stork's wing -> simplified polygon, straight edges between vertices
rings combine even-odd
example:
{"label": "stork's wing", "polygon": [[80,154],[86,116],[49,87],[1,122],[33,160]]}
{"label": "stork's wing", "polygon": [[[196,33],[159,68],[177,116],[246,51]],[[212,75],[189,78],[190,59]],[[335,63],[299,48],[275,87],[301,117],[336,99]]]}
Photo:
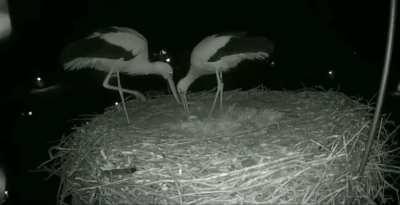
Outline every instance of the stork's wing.
{"label": "stork's wing", "polygon": [[118,60],[111,61],[106,59],[95,58],[79,57],[78,57],[63,64],[65,70],[77,70],[85,68],[95,68],[96,70],[109,71],[113,64],[115,64]]}
{"label": "stork's wing", "polygon": [[100,38],[85,38],[70,44],[64,48],[61,57],[61,62],[68,62],[76,58],[82,57],[89,58],[98,58],[115,59],[119,59],[128,60],[134,58],[136,55],[133,53],[124,49],[117,45],[108,42],[104,39]]}
{"label": "stork's wing", "polygon": [[221,58],[217,61],[208,63],[212,64],[222,71],[225,71],[229,69],[230,68],[236,67],[239,63],[245,60],[263,60],[269,58],[270,55],[268,53],[264,52],[250,52],[246,53],[243,53],[225,56]]}
{"label": "stork's wing", "polygon": [[143,57],[148,57],[148,44],[146,38],[142,35],[136,31],[132,29],[123,27],[111,27],[115,29],[115,31],[113,32],[103,33],[98,37],[100,38],[111,44],[115,45],[122,48],[136,56],[141,55],[146,55]]}
{"label": "stork's wing", "polygon": [[225,56],[235,55],[240,54],[252,54],[261,52],[262,53],[266,53],[269,55],[271,55],[274,49],[274,45],[273,42],[268,39],[264,37],[232,37],[226,44],[225,46],[219,48],[215,53],[208,61],[212,62],[217,61]]}
{"label": "stork's wing", "polygon": [[221,32],[217,34],[214,35],[214,37],[228,36],[235,37],[245,37],[247,34],[247,32],[243,31],[233,31],[231,32]]}
{"label": "stork's wing", "polygon": [[64,49],[60,57],[61,62],[65,65],[66,69],[74,67],[77,68],[80,66],[92,67],[99,64],[99,62],[109,62],[113,60],[119,60],[126,61],[139,58],[148,59],[148,51],[146,39],[139,33],[132,29],[121,27],[110,27],[97,31],[85,38],[70,44]]}

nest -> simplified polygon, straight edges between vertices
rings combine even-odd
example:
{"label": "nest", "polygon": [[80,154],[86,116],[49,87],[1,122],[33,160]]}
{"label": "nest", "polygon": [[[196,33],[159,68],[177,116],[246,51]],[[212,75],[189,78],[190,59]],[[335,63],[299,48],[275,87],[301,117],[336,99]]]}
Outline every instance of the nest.
{"label": "nest", "polygon": [[42,164],[41,168],[61,178],[58,200],[59,204],[105,204],[110,205],[157,204],[370,204],[389,201],[384,190],[392,187],[384,178],[386,172],[399,171],[397,167],[388,164],[391,152],[387,146],[389,135],[382,123],[378,138],[374,144],[363,177],[356,177],[358,168],[366,146],[368,132],[372,119],[370,107],[339,92],[310,90],[294,91],[272,91],[259,88],[246,91],[229,91],[224,93],[224,107],[209,118],[207,116],[214,94],[210,92],[195,93],[188,96],[190,101],[191,115],[184,114],[182,107],[175,102],[171,96],[158,96],[144,103],[136,100],[128,101],[127,106],[132,122],[128,125],[119,106],[110,107],[104,114],[96,116],[89,122],[75,129],[73,133],[64,137],[60,143],[49,150],[50,160]]}

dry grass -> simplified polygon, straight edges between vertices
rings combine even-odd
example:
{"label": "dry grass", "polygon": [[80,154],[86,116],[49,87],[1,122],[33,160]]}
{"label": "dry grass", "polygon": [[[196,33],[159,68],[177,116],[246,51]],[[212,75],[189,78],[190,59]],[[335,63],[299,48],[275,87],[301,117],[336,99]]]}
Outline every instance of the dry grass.
{"label": "dry grass", "polygon": [[127,104],[132,123],[127,125],[119,107],[112,107],[102,115],[97,116],[89,123],[76,129],[71,135],[65,136],[61,142],[50,150],[50,159],[40,167],[61,178],[59,197],[60,204],[67,204],[67,197],[72,196],[74,204],[251,204],[350,204],[375,204],[374,199],[389,203],[384,189],[392,188],[397,192],[383,177],[387,172],[399,172],[399,167],[393,166],[387,161],[398,151],[387,148],[390,133],[385,132],[384,121],[380,130],[379,139],[374,144],[364,177],[357,179],[355,175],[364,151],[371,120],[371,108],[338,92],[309,90],[295,91],[270,91],[260,88],[247,91],[230,91],[224,93],[224,110],[218,113],[211,119],[206,117],[214,93],[204,92],[190,95],[192,116],[188,116],[183,113],[182,107],[176,104],[171,96],[159,96],[145,103],[131,100]]}

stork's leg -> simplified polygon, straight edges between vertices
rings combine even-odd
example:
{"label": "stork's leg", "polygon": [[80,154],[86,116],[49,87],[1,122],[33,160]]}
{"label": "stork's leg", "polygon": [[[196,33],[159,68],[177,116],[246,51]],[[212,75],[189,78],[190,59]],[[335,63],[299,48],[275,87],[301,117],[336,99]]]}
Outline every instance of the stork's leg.
{"label": "stork's leg", "polygon": [[117,73],[117,79],[118,87],[118,91],[120,96],[124,111],[128,124],[130,124],[130,121],[126,106],[124,95],[122,89],[121,83],[120,80],[120,76],[119,71],[115,72]]}
{"label": "stork's leg", "polygon": [[220,72],[216,71],[217,83],[217,89],[213,102],[211,109],[208,114],[209,118],[211,116],[215,108],[215,106],[218,96],[221,92],[221,80],[219,74],[220,76]]}
{"label": "stork's leg", "polygon": [[223,106],[223,91],[224,87],[223,78],[222,72],[219,72],[219,79],[220,85],[219,83],[220,87],[220,109],[222,112]]}
{"label": "stork's leg", "polygon": [[[114,67],[113,69],[110,70],[110,71],[107,75],[103,82],[103,87],[105,87],[105,88],[118,91],[121,90],[126,93],[132,94],[133,95],[137,98],[143,101],[147,100],[146,99],[146,97],[141,93],[137,91],[125,89],[123,88],[119,88],[112,85],[109,82],[112,75],[115,71]],[[119,74],[118,75],[119,77]]]}
{"label": "stork's leg", "polygon": [[190,113],[188,104],[187,97],[186,93],[182,94],[181,95],[181,99],[184,109],[185,113],[188,113],[186,114]]}

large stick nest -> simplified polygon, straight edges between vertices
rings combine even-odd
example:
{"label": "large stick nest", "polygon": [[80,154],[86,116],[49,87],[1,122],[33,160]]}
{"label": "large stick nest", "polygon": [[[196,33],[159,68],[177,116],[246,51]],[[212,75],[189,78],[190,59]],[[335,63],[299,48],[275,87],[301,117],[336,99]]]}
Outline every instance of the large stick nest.
{"label": "large stick nest", "polygon": [[222,111],[218,110],[211,119],[206,116],[214,94],[210,92],[197,93],[189,95],[191,116],[187,116],[171,96],[158,96],[144,103],[132,99],[127,104],[132,123],[127,125],[121,107],[112,107],[63,138],[61,142],[50,150],[50,160],[44,163],[41,167],[61,178],[59,197],[60,204],[117,204],[121,205],[144,204],[348,204],[375,204],[374,200],[387,201],[384,190],[392,187],[384,178],[385,172],[398,171],[398,168],[388,164],[391,152],[387,146],[388,134],[382,125],[376,142],[373,146],[364,176],[357,179],[357,170],[365,150],[368,133],[372,120],[370,107],[339,92],[307,90],[297,91],[270,91],[259,88],[247,91],[230,91],[224,93],[224,107]]}

